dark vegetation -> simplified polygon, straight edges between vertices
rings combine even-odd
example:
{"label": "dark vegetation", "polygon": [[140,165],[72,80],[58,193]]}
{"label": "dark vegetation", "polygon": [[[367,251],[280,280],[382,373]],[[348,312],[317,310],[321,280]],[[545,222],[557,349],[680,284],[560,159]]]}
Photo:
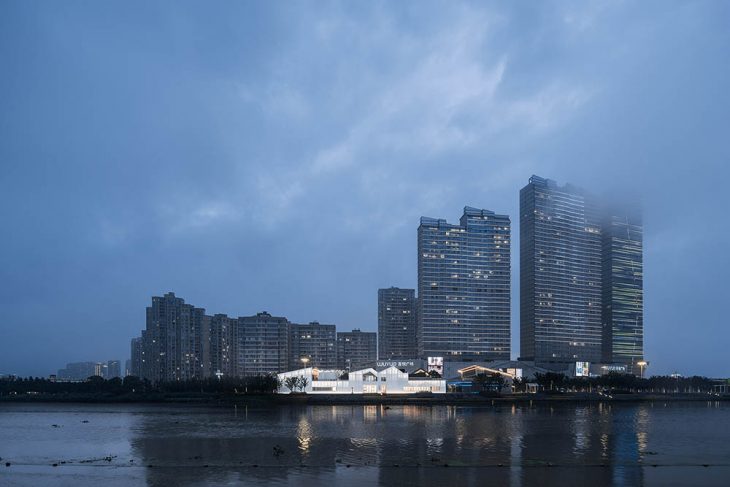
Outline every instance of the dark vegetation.
{"label": "dark vegetation", "polygon": [[[297,377],[284,381],[281,385],[298,394],[273,398],[278,385],[276,376],[267,376],[244,378],[213,378],[201,380],[168,382],[155,384],[137,377],[118,378],[107,380],[95,376],[80,382],[60,382],[42,378],[0,378],[0,401],[124,402],[214,402],[237,398],[282,402],[299,400],[293,396],[301,394],[308,384]],[[480,395],[506,399],[538,399],[556,395],[567,398],[573,397],[585,399],[594,396],[602,400],[603,394],[615,399],[629,396],[637,398],[665,395],[689,397],[693,394],[711,393],[718,381],[704,377],[686,377],[656,376],[644,379],[629,375],[616,374],[587,378],[571,378],[559,373],[546,373],[529,380],[514,380],[514,392],[526,392],[529,384],[538,384],[538,395],[529,394],[517,395],[504,394],[505,380],[499,374],[474,377],[474,391],[480,391]],[[430,402],[458,401],[463,394],[431,395],[423,401]],[[352,401],[358,398],[313,396],[308,400],[317,401]],[[370,398],[375,401],[396,399],[397,398]],[[412,396],[398,400],[411,401],[418,398]]]}
{"label": "dark vegetation", "polygon": [[648,378],[640,378],[632,375],[612,373],[598,377],[580,377],[572,378],[560,373],[539,374],[532,380],[515,381],[515,391],[524,391],[528,382],[537,383],[543,391],[581,392],[610,391],[617,393],[623,392],[632,393],[659,393],[663,394],[676,393],[704,393],[713,391],[713,387],[717,382],[706,377],[695,376],[689,377],[655,376]]}
{"label": "dark vegetation", "polygon": [[61,382],[37,377],[0,379],[0,399],[31,399],[35,397],[39,399],[116,400],[142,401],[147,400],[163,400],[184,397],[201,397],[254,394],[270,394],[275,392],[277,385],[276,376],[266,376],[234,379],[214,378],[200,380],[165,382],[154,384],[147,380],[131,376],[106,380],[95,375],[82,382]]}
{"label": "dark vegetation", "polygon": [[479,374],[474,377],[473,382],[477,387],[478,390],[485,391],[500,392],[504,386],[506,381],[502,375],[497,373],[491,374]]}

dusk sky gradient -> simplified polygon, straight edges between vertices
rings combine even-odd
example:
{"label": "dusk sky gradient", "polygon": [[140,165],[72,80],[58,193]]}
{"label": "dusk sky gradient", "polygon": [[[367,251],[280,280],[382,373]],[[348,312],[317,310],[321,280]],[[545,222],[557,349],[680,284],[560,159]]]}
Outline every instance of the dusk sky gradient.
{"label": "dusk sky gradient", "polygon": [[730,193],[725,182],[730,180],[730,1],[571,2],[49,2],[0,1],[0,287],[0,373],[45,376],[70,362],[129,358],[129,341],[143,329],[150,297],[170,291],[211,313],[247,316],[263,310],[300,322],[335,323],[340,330],[377,328],[377,288],[416,286],[416,231],[421,215],[457,222],[466,204],[512,217],[512,354],[519,351],[519,192],[532,173],[608,195],[641,194],[645,228],[645,342],[650,374],[730,376],[728,302],[730,270]]}

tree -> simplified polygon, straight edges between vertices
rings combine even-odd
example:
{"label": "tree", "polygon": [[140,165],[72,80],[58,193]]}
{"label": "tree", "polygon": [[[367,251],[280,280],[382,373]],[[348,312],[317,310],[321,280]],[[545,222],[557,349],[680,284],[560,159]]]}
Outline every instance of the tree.
{"label": "tree", "polygon": [[525,378],[515,377],[513,380],[513,388],[515,392],[525,392],[527,382]]}
{"label": "tree", "polygon": [[299,390],[303,392],[309,383],[309,382],[308,378],[304,376],[301,376],[297,379],[297,383]]}
{"label": "tree", "polygon": [[482,390],[492,390],[497,392],[501,392],[503,385],[504,387],[505,380],[501,374],[494,372],[496,373],[486,374],[482,373],[475,376],[474,381]]}
{"label": "tree", "polygon": [[535,373],[535,382],[542,386],[546,390],[552,390],[562,388],[566,379],[565,375],[561,373],[548,372],[543,374],[539,373]]}
{"label": "tree", "polygon": [[501,391],[504,386],[505,382],[505,381],[504,377],[500,374],[495,372],[491,375],[489,383],[495,386],[497,391]]}
{"label": "tree", "polygon": [[298,377],[288,377],[284,379],[284,386],[288,388],[293,393],[295,388],[298,388],[299,382]]}

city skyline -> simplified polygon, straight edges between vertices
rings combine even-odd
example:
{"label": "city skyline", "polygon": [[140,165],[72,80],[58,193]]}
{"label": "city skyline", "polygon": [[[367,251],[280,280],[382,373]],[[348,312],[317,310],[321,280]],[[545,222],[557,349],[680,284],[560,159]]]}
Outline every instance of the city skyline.
{"label": "city skyline", "polygon": [[520,192],[520,260],[520,354],[511,348],[510,296],[512,261],[512,237],[510,216],[466,206],[458,225],[439,219],[421,216],[417,234],[418,290],[393,287],[377,289],[378,332],[338,332],[335,325],[312,321],[301,325],[262,311],[253,316],[232,318],[220,313],[211,315],[169,292],[162,296],[153,296],[142,335],[131,339],[129,372],[154,381],[186,380],[210,377],[237,377],[276,373],[306,365],[323,369],[360,367],[377,360],[422,359],[433,357],[452,362],[482,362],[519,360],[558,370],[581,364],[603,364],[602,368],[640,375],[648,364],[644,355],[643,298],[643,222],[640,208],[635,202],[607,203],[585,189],[532,175]]}
{"label": "city skyline", "polygon": [[[383,314],[395,300],[411,301],[404,309],[415,305],[416,353],[410,356],[393,354],[390,358],[425,358],[429,356],[442,356],[447,360],[485,361],[519,359],[545,364],[584,361],[594,363],[629,363],[628,371],[637,374],[636,362],[645,360],[643,349],[643,286],[639,279],[638,323],[626,326],[626,315],[634,319],[633,308],[624,295],[633,295],[633,285],[614,278],[611,269],[629,267],[631,277],[637,260],[640,277],[643,261],[641,210],[634,201],[606,204],[589,191],[568,183],[560,186],[553,180],[533,175],[520,191],[520,258],[513,262],[511,223],[510,216],[466,206],[458,226],[439,219],[421,216],[417,239],[418,291],[393,287],[378,290],[378,331],[386,330]],[[301,357],[321,368],[349,368],[350,360],[344,358],[341,336],[372,336],[372,357],[383,360],[375,332],[354,330],[339,332],[334,326],[315,321],[299,324],[282,317],[273,317],[265,311],[249,317],[230,318],[225,314],[206,315],[206,308],[197,308],[170,292],[162,296],[152,296],[152,307],[147,307],[147,324],[140,337],[131,338],[130,373],[135,371],[152,380],[185,380],[222,375],[266,374],[298,368]],[[559,303],[564,297],[542,293],[551,289],[536,286],[526,275],[543,282],[547,276],[554,280],[566,263],[588,287],[571,290],[571,302],[579,294],[589,307],[549,315],[561,320],[538,320],[558,322],[569,316],[580,316],[569,332],[559,331],[558,335],[576,344],[575,340],[589,341],[590,348],[576,354],[561,351],[550,360],[545,352],[535,353],[540,334],[528,323],[544,315],[525,314],[526,303],[547,304],[538,301],[547,297]],[[252,362],[262,362],[268,331],[258,339],[261,346],[243,345],[243,332],[236,326],[263,326],[271,320],[287,327],[276,335],[286,334],[286,347],[278,349],[265,368],[250,369]],[[510,277],[516,262],[520,273],[520,349],[511,348]],[[456,322],[470,330],[450,335],[442,344],[427,336],[445,336],[449,328],[443,313],[461,313]],[[175,326],[177,359],[167,350],[165,320],[183,321],[183,327]],[[537,254],[548,254],[559,259],[541,280],[535,269],[548,263],[537,264]],[[144,369],[136,359],[138,343],[148,359],[159,355],[173,364],[158,364],[153,360]],[[569,278],[567,274],[554,283],[558,287],[575,286],[576,276]],[[602,286],[601,279],[619,282],[618,302],[614,298],[615,286]],[[241,354],[232,353],[232,344],[241,335]],[[640,332],[639,348],[635,350],[633,339],[625,335]],[[562,250],[578,244],[581,249],[575,256]],[[638,246],[634,252],[630,235],[632,231],[638,236]],[[618,327],[612,325],[616,311],[618,315],[624,318]],[[491,279],[489,289],[481,289],[486,285],[473,279]],[[166,317],[165,308],[175,308],[175,314]],[[157,353],[148,348],[152,343],[163,352]],[[592,330],[584,337],[578,329]],[[461,335],[480,338],[465,341]],[[550,240],[547,233],[559,235]],[[146,346],[144,335],[150,337]]]}
{"label": "city skyline", "polygon": [[[414,246],[418,217],[429,215],[455,222],[464,205],[511,216],[513,253],[517,252],[518,192],[532,173],[621,199],[624,193],[639,195],[643,209],[645,349],[651,374],[730,375],[723,344],[730,340],[723,308],[730,232],[724,223],[730,195],[716,187],[726,178],[730,72],[723,60],[730,45],[724,2],[625,4],[458,4],[449,10],[432,3],[329,8],[298,5],[230,4],[217,12],[187,3],[175,8],[10,2],[0,6],[0,57],[8,75],[0,78],[0,205],[5,238],[0,241],[0,303],[6,311],[0,344],[0,373],[42,376],[70,361],[127,357],[130,339],[142,328],[149,296],[172,290],[188,300],[229,316],[266,310],[301,324],[314,320],[373,332],[378,324],[374,290],[391,286],[417,288]],[[519,350],[518,267],[512,266],[511,350]]]}

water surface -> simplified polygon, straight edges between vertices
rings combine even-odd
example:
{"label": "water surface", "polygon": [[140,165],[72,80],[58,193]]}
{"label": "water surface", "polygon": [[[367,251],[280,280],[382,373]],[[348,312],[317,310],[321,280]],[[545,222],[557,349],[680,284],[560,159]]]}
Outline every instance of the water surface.
{"label": "water surface", "polygon": [[133,485],[348,485],[446,486],[451,485],[590,485],[596,487],[607,485],[730,485],[730,404],[715,402],[515,406],[295,406],[206,408],[197,406],[26,404],[0,404],[0,485],[36,486]]}

